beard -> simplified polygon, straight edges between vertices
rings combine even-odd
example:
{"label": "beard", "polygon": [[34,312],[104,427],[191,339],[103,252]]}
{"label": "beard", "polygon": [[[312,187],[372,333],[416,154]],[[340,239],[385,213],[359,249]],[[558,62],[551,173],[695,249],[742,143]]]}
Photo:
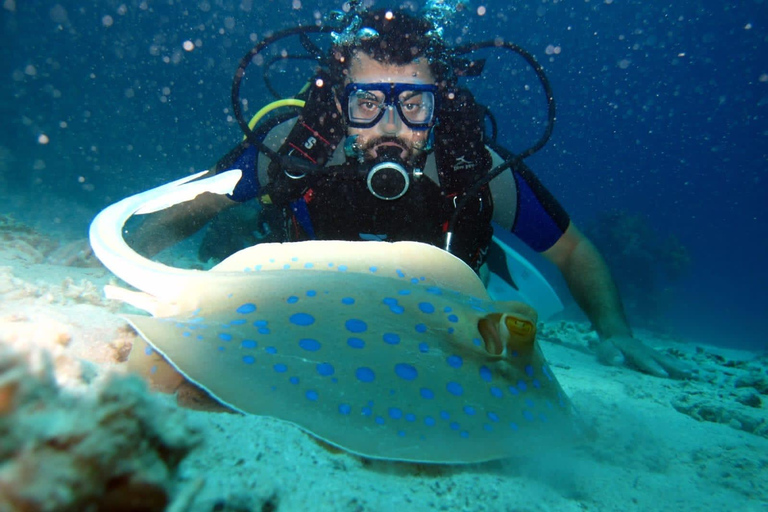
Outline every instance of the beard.
{"label": "beard", "polygon": [[422,154],[425,143],[420,141],[418,142],[407,142],[400,138],[393,136],[380,136],[365,142],[361,149],[366,160],[372,160],[380,156],[380,152],[384,151],[389,152],[393,150],[399,150],[399,158],[406,162],[411,163]]}

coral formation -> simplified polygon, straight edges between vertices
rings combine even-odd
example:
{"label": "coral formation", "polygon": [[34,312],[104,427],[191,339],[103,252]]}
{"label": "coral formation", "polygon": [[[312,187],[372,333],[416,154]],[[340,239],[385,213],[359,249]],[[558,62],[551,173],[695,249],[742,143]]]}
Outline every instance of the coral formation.
{"label": "coral formation", "polygon": [[23,355],[6,345],[0,344],[0,510],[47,511],[103,510],[116,511],[163,511],[171,504],[172,482],[179,463],[201,440],[201,431],[190,425],[184,411],[175,408],[148,394],[142,381],[136,377],[108,373],[80,391],[61,388],[57,385],[53,364],[46,350],[30,350]]}
{"label": "coral formation", "polygon": [[93,255],[87,240],[77,240],[64,243],[41,233],[30,226],[18,221],[12,216],[0,213],[0,255],[6,260],[27,265],[45,263],[74,267],[99,267],[100,263]]}

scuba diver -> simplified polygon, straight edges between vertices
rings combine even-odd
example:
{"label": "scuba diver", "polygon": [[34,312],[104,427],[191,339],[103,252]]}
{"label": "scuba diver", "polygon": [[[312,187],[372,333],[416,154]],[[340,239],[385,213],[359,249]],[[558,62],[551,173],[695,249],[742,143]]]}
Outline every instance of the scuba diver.
{"label": "scuba diver", "polygon": [[128,239],[137,252],[150,255],[197,232],[221,212],[247,201],[259,201],[266,241],[345,240],[419,241],[442,247],[463,260],[482,276],[493,234],[492,221],[512,233],[559,268],[576,302],[590,319],[601,340],[597,357],[605,364],[627,364],[657,376],[684,377],[689,373],[684,366],[633,338],[617,290],[606,263],[591,242],[575,226],[563,208],[522,161],[546,142],[518,156],[492,142],[485,134],[486,109],[475,101],[471,92],[458,84],[460,78],[480,74],[482,62],[463,59],[440,37],[440,31],[428,17],[414,15],[403,9],[356,10],[354,4],[341,29],[333,32],[331,50],[323,54],[304,36],[302,44],[316,53],[319,66],[300,98],[304,101],[298,116],[267,116],[251,127],[242,118],[238,81],[263,46],[258,46],[242,60],[233,89],[233,107],[247,138],[216,164],[212,173],[241,168],[244,174],[230,195],[202,194],[192,203],[179,204],[144,222]]}

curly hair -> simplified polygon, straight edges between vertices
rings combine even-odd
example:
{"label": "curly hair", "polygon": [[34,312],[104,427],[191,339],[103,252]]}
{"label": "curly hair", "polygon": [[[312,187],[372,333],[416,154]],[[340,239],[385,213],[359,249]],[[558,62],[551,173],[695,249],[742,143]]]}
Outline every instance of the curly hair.
{"label": "curly hair", "polygon": [[420,58],[426,58],[439,86],[444,85],[452,79],[448,56],[449,50],[431,22],[424,18],[415,16],[403,9],[378,9],[363,13],[356,23],[346,29],[352,34],[343,34],[330,50],[329,71],[334,79],[342,80],[354,54],[359,51],[384,64],[399,66],[409,64]]}

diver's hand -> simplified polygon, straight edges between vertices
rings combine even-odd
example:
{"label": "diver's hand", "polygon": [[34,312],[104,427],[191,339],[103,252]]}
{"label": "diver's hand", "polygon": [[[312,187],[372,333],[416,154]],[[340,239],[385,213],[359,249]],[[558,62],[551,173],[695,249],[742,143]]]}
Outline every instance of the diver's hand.
{"label": "diver's hand", "polygon": [[665,377],[680,379],[691,378],[694,370],[686,363],[674,359],[649,347],[637,339],[630,336],[620,335],[610,337],[602,341],[597,347],[597,358],[601,363],[611,365],[620,365],[625,363],[629,366],[658,377]]}

